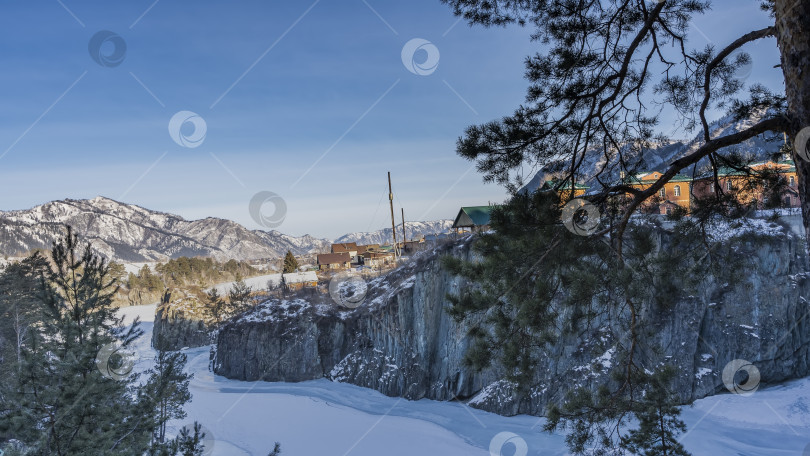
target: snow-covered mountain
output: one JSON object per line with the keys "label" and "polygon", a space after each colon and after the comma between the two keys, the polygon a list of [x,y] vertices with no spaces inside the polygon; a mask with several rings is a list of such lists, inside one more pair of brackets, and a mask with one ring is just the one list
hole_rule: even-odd
{"label": "snow-covered mountain", "polygon": [[[439,221],[417,222],[406,222],[406,235],[407,240],[413,240],[421,235],[425,235],[447,233],[451,228],[453,220],[437,220]],[[387,228],[381,230],[370,232],[357,232],[344,235],[335,240],[336,243],[355,242],[359,244],[386,244],[392,242],[392,232],[391,228]],[[401,225],[397,227],[397,237],[398,241],[402,241],[402,230]]]}
{"label": "snow-covered mountain", "polygon": [[[663,172],[672,161],[694,151],[703,144],[702,131],[690,140],[672,140],[655,148],[646,150],[642,155],[634,157],[625,156],[629,163],[639,171],[658,171]],[[724,153],[735,152],[746,158],[754,160],[764,160],[773,159],[779,153],[783,143],[780,137],[775,137],[772,133],[755,137],[740,144],[724,149]],[[730,135],[746,129],[750,127],[764,118],[763,113],[744,120],[734,120],[732,116],[726,116],[710,124],[710,134],[714,138]],[[585,158],[580,171],[583,181],[587,181],[589,176],[593,176],[605,166],[604,157],[598,154]],[[532,178],[520,191],[534,192],[544,182],[547,171],[544,169],[537,172]],[[607,168],[611,171],[602,175],[601,179],[605,182],[607,176],[614,180],[618,179],[619,170],[615,163],[611,163]],[[594,187],[597,183],[589,182],[592,191],[600,189]],[[683,170],[682,174],[691,174],[691,167],[687,170]],[[698,168],[706,164],[705,160],[698,164]]]}
{"label": "snow-covered mountain", "polygon": [[[189,221],[177,215],[155,211],[103,197],[98,197],[88,200],[68,199],[46,203],[28,210],[0,211],[0,255],[17,256],[36,248],[49,248],[53,241],[64,235],[65,225],[71,225],[83,239],[90,241],[94,248],[105,257],[126,262],[161,261],[182,256],[210,256],[221,260],[228,259],[242,260],[281,257],[288,250],[297,255],[327,252],[332,241],[306,235],[298,237],[275,231],[250,230],[235,222],[217,218],[210,218]],[[390,239],[390,228],[387,237],[382,233],[354,233],[340,238],[358,242],[364,239]],[[422,223],[427,233],[434,233],[443,222],[414,222],[414,228],[417,233]]]}

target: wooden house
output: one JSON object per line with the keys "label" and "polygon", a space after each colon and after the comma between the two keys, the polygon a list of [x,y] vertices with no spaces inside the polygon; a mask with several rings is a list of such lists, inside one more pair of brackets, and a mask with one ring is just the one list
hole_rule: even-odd
{"label": "wooden house", "polygon": [[[682,209],[688,213],[691,208],[692,196],[692,179],[688,176],[678,174],[672,177],[657,193],[642,204],[641,210],[649,213],[670,214],[677,208]],[[662,172],[653,171],[651,172],[641,172],[626,176],[621,176],[621,183],[632,187],[639,190],[646,190],[662,176]],[[626,196],[631,199],[632,195],[629,192]]]}
{"label": "wooden house", "polygon": [[353,242],[349,243],[340,243],[331,245],[331,254],[344,253],[349,253],[349,255],[353,257],[358,255],[358,245]]}
{"label": "wooden house", "polygon": [[567,202],[574,198],[580,197],[586,194],[586,193],[589,188],[588,186],[576,183],[572,186],[569,179],[563,181],[559,179],[551,179],[549,180],[545,180],[543,184],[540,188],[540,191],[556,191],[563,203]]}
{"label": "wooden house", "polygon": [[404,252],[413,253],[424,249],[426,245],[423,239],[419,239],[421,240],[417,240],[407,241],[402,243],[402,248]]}
{"label": "wooden house", "polygon": [[392,250],[388,251],[378,250],[373,251],[369,250],[363,253],[363,261],[364,265],[374,268],[375,267],[380,267],[391,263],[395,261],[395,257]]}
{"label": "wooden house", "polygon": [[317,255],[318,269],[323,270],[347,269],[351,268],[352,257],[351,257],[349,252],[343,252],[341,253],[337,253],[321,254]]}
{"label": "wooden house", "polygon": [[749,166],[751,172],[746,172],[726,167],[718,169],[716,183],[713,173],[707,173],[694,180],[694,194],[696,198],[706,198],[716,194],[718,184],[722,192],[734,195],[736,200],[741,204],[753,205],[758,208],[766,207],[766,199],[775,196],[766,191],[767,181],[761,178],[757,173],[775,173],[784,179],[785,186],[778,196],[779,200],[778,206],[789,208],[796,208],[800,207],[798,188],[798,179],[795,165],[792,160],[784,160],[779,162],[772,161],[756,163]]}
{"label": "wooden house", "polygon": [[318,283],[318,279],[315,271],[309,271],[305,272],[300,272],[283,274],[282,279],[284,284],[288,290],[299,290],[306,287],[317,287]]}
{"label": "wooden house", "polygon": [[492,209],[496,206],[472,206],[470,207],[461,207],[456,217],[452,226],[457,233],[466,229],[471,232],[488,231],[490,223],[490,216]]}

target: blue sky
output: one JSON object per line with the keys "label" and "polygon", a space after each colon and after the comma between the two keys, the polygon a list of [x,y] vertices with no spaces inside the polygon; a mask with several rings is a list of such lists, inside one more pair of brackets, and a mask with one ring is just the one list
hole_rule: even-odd
{"label": "blue sky", "polygon": [[[467,126],[507,115],[523,101],[526,85],[523,75],[523,58],[536,50],[527,30],[470,28],[437,0],[390,1],[372,0],[198,2],[161,0],[118,2],[36,1],[2,2],[0,77],[0,209],[22,209],[55,199],[105,196],[194,219],[212,216],[232,219],[251,228],[263,228],[249,215],[248,204],[255,193],[268,190],[285,198],[287,216],[277,229],[289,234],[334,237],[346,232],[378,229],[388,225],[386,170],[393,172],[396,212],[404,206],[407,220],[452,219],[458,207],[504,200],[505,192],[496,185],[485,185],[470,164],[455,155],[455,141]],[[709,40],[723,45],[741,33],[768,24],[755,1],[717,2],[711,15],[695,20],[694,42],[701,46]],[[197,148],[182,147],[169,136],[168,122],[178,111],[192,111],[205,120],[206,137]],[[439,51],[438,66],[427,76],[411,73],[402,62],[402,46],[416,37],[428,41]],[[102,29],[116,33],[126,44],[124,61],[108,68],[92,60],[87,43]],[[773,41],[751,47],[754,64],[751,79],[778,84]],[[424,48],[414,56],[418,64],[428,55]],[[107,42],[100,54],[108,55],[114,46]],[[186,123],[180,133],[190,135],[194,129]]]}

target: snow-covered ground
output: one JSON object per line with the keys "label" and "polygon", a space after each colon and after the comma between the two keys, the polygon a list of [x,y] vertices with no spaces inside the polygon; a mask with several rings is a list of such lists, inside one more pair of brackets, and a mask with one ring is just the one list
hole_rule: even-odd
{"label": "snow-covered ground", "polygon": [[[566,455],[563,435],[549,435],[541,431],[543,420],[529,416],[504,417],[470,408],[463,404],[425,400],[413,401],[388,397],[372,390],[323,380],[295,383],[241,382],[214,375],[208,370],[209,347],[185,350],[189,360],[187,369],[195,374],[190,387],[193,399],[187,406],[188,418],[182,422],[173,423],[172,433],[197,419],[215,438],[212,455],[266,455],[276,440],[282,444],[283,455],[296,456],[399,456],[493,456]],[[681,440],[692,455],[810,456],[810,378],[758,390],[749,397],[727,394],[700,400],[682,412],[689,429]],[[145,334],[137,342],[137,369],[147,369],[154,354],[150,344],[155,306],[124,307],[120,311],[130,323],[135,316],[140,316]]]}
{"label": "snow-covered ground", "polygon": [[[253,290],[266,290],[268,287],[268,283],[271,282],[276,286],[280,284],[282,275],[279,273],[263,275],[243,279],[244,283]],[[234,283],[235,282],[224,282],[216,285],[212,288],[216,288],[220,295],[226,295],[231,289]]]}

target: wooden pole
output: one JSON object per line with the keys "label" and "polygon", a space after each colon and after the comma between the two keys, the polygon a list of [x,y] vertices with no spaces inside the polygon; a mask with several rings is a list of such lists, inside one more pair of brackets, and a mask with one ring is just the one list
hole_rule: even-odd
{"label": "wooden pole", "polygon": [[393,244],[394,251],[396,259],[397,253],[397,246],[396,227],[394,215],[393,202],[393,195],[392,191],[390,171],[388,173],[389,197],[390,209],[392,226]]}
{"label": "wooden pole", "polygon": [[401,208],[402,214],[402,218],[403,238],[403,248],[404,248],[406,241],[407,243],[407,238],[405,228],[406,230],[404,212],[404,208]]}

